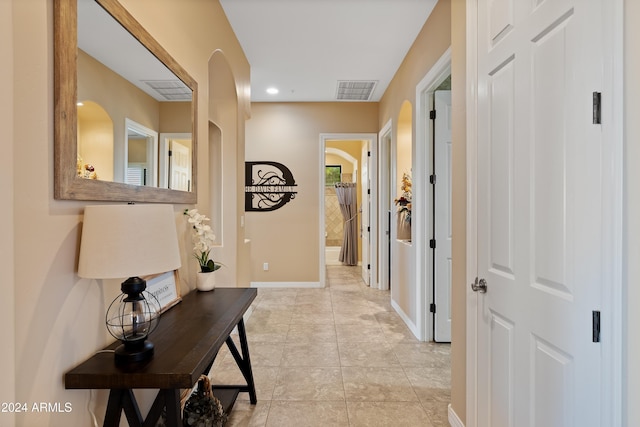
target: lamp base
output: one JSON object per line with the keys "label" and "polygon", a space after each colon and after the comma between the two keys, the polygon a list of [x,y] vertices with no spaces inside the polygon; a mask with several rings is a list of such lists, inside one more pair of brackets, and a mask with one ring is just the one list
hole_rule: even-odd
{"label": "lamp base", "polygon": [[153,357],[154,351],[154,346],[150,341],[145,341],[140,345],[133,346],[122,344],[115,349],[115,363],[118,365],[124,365],[143,362]]}

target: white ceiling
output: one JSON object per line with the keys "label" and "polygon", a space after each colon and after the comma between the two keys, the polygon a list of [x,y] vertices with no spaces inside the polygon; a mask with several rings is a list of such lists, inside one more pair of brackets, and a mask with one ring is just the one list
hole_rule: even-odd
{"label": "white ceiling", "polygon": [[[335,101],[338,80],[376,80],[377,84],[370,101],[379,101],[402,61],[438,0],[219,0],[251,65],[251,99],[255,102],[288,102]],[[267,87],[276,87],[280,90],[277,95],[266,94]]]}

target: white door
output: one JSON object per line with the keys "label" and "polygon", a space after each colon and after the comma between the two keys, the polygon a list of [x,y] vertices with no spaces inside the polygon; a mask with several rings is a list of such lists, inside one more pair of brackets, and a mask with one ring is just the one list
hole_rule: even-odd
{"label": "white door", "polygon": [[434,187],[434,205],[435,209],[434,220],[435,259],[434,266],[434,301],[435,305],[434,322],[434,340],[438,342],[451,342],[451,282],[452,260],[451,244],[452,240],[451,205],[451,179],[452,149],[451,90],[436,90],[434,94],[435,113],[434,126],[434,172],[436,179]]}
{"label": "white door", "polygon": [[369,141],[364,141],[362,145],[360,164],[361,168],[360,174],[361,180],[361,204],[360,227],[362,255],[361,258],[362,278],[369,287],[371,278],[370,273],[370,256],[369,252],[370,248],[370,182],[369,174],[370,168],[370,158]]}
{"label": "white door", "polygon": [[486,281],[487,293],[477,293],[477,425],[485,427],[542,427],[599,426],[601,417],[601,346],[592,341],[592,312],[600,309],[603,268],[602,172],[603,168],[601,126],[593,123],[592,93],[601,90],[603,65],[602,36],[602,0],[495,0],[478,2],[477,39],[478,92],[477,141],[477,275]]}
{"label": "white door", "polygon": [[191,151],[189,147],[178,140],[171,140],[171,170],[169,188],[177,190],[190,191],[191,168]]}

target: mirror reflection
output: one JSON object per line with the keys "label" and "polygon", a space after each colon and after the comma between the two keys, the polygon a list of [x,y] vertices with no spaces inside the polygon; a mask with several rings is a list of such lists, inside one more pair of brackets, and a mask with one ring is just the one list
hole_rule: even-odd
{"label": "mirror reflection", "polygon": [[[78,0],[78,43],[77,76],[78,100],[77,159],[75,167],[80,178],[117,182],[139,186],[167,188],[191,192],[192,172],[192,90],[140,43],[94,0]],[[167,139],[163,141],[161,135],[179,135]]]}

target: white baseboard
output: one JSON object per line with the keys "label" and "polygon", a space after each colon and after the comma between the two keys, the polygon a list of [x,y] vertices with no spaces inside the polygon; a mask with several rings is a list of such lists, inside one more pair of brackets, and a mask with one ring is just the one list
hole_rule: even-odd
{"label": "white baseboard", "polygon": [[417,326],[415,324],[410,318],[395,301],[391,298],[391,305],[397,313],[400,316],[407,326],[417,339],[421,340],[418,330]]}
{"label": "white baseboard", "polygon": [[464,427],[464,424],[457,415],[450,404],[448,406],[448,420],[451,427]]}
{"label": "white baseboard", "polygon": [[262,288],[322,288],[325,287],[321,285],[320,282],[251,282],[249,287]]}

